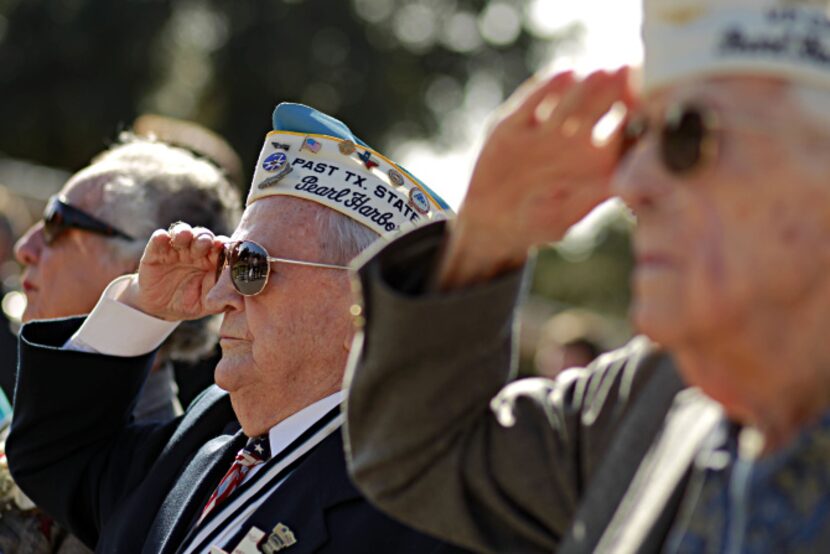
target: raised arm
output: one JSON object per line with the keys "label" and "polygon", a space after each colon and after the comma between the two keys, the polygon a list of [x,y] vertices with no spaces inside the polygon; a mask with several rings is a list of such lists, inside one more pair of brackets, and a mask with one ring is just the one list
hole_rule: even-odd
{"label": "raised arm", "polygon": [[633,392],[637,393],[650,376],[649,350],[643,343],[604,359],[595,368],[568,372],[555,382],[535,378],[506,385],[513,377],[514,310],[522,295],[522,270],[531,246],[561,239],[567,229],[608,196],[608,182],[618,159],[622,138],[618,129],[604,145],[593,142],[594,125],[617,101],[627,102],[625,70],[614,73],[598,72],[581,81],[568,72],[544,82],[530,82],[509,101],[481,152],[469,190],[456,222],[422,228],[393,242],[364,264],[360,271],[363,328],[348,374],[347,431],[353,476],[365,493],[383,509],[410,525],[483,552],[552,552],[568,528],[588,478],[595,469]]}

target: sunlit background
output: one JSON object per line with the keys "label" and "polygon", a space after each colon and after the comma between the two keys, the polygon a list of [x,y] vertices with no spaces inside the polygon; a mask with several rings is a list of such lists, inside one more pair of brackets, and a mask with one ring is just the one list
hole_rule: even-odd
{"label": "sunlit background", "polygon": [[[639,2],[632,0],[349,0],[153,0],[0,0],[0,207],[9,223],[9,238],[0,240],[0,254],[37,217],[46,198],[126,129],[156,133],[174,141],[190,131],[170,131],[170,118],[198,123],[226,139],[239,156],[208,149],[245,190],[275,103],[282,100],[304,102],[345,120],[359,137],[400,161],[442,195],[456,209],[460,204],[491,113],[528,75],[572,68],[582,72],[640,62]],[[631,264],[625,211],[611,203],[596,211],[561,244],[539,253],[532,295],[523,308],[523,370],[532,371],[535,348],[549,336],[560,343],[572,336],[588,336],[605,348],[617,345],[631,333],[625,321],[629,295],[627,282]],[[16,293],[19,268],[12,262],[0,266],[6,296],[1,306],[11,319],[22,310],[23,296]]]}

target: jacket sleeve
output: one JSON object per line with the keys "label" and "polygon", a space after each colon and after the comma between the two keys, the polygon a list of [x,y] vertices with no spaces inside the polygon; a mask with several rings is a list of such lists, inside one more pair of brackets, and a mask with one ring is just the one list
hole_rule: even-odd
{"label": "jacket sleeve", "polygon": [[522,275],[517,271],[471,289],[440,295],[425,292],[425,281],[438,256],[443,238],[443,224],[425,226],[396,240],[368,259],[358,272],[364,322],[347,371],[346,435],[350,470],[358,486],[380,508],[413,527],[481,552],[552,552],[567,531],[587,482],[596,468],[621,417],[646,380],[651,350],[638,340],[622,351],[606,354],[589,369],[567,371],[556,380],[526,379],[508,384],[514,373],[514,311],[522,295]]}
{"label": "jacket sleeve", "polygon": [[138,486],[158,456],[175,427],[177,420],[164,424],[132,424],[131,414],[153,359],[153,354],[132,358],[122,358],[60,349],[83,320],[76,319],[28,323],[21,329],[19,367],[13,420],[6,446],[9,467],[17,484],[38,506],[63,523],[87,545],[95,546],[100,530],[121,499]]}

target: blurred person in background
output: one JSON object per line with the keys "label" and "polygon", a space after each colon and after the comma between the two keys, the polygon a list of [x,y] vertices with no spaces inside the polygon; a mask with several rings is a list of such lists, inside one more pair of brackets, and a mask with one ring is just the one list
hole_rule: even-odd
{"label": "blurred person in background", "polygon": [[[347,436],[353,477],[370,499],[402,521],[483,552],[739,552],[743,553],[826,552],[830,541],[830,260],[830,8],[827,1],[723,0],[644,0],[645,61],[641,91],[630,90],[626,69],[578,77],[570,72],[531,81],[509,101],[481,151],[464,204],[452,225],[428,225],[400,238],[365,263],[360,272],[364,329],[348,373]],[[567,229],[613,192],[636,214],[633,321],[644,335],[586,369],[563,372],[557,380],[531,379],[510,383],[515,305],[522,296],[522,273],[529,247],[562,239]],[[629,123],[601,142],[594,135],[595,125],[618,102],[628,107]],[[417,348],[400,347],[416,336]]]}
{"label": "blurred person in background", "polygon": [[[187,150],[153,139],[125,133],[115,145],[95,158],[90,165],[72,176],[60,192],[49,200],[42,219],[19,240],[15,248],[17,259],[25,267],[21,282],[28,301],[21,321],[63,318],[92,311],[102,291],[117,276],[135,271],[149,236],[154,230],[185,219],[229,234],[240,216],[240,198],[219,167]],[[211,352],[218,339],[216,318],[204,318],[181,326],[167,339],[153,362],[153,366],[131,415],[138,421],[168,421],[182,412],[176,393],[172,360],[194,361]],[[73,552],[85,550],[76,539],[41,513],[15,488],[6,470],[0,473],[1,501],[8,510],[0,520],[0,551],[9,554],[15,552]],[[109,332],[129,335],[130,330],[110,328]],[[102,402],[109,391],[97,390]]]}
{"label": "blurred person in background", "polygon": [[4,405],[8,401],[10,410],[10,402],[13,396],[17,361],[17,332],[19,325],[22,306],[26,302],[20,292],[20,267],[15,260],[14,247],[17,240],[31,224],[29,212],[25,202],[4,186],[0,186],[0,296],[2,300],[0,314],[0,388],[6,397],[0,400]]}
{"label": "blurred person in background", "polygon": [[602,329],[603,325],[600,316],[577,309],[569,309],[552,316],[542,327],[537,344],[534,363],[537,374],[543,377],[553,378],[563,370],[574,367],[586,367],[600,354],[606,350],[601,345]]}

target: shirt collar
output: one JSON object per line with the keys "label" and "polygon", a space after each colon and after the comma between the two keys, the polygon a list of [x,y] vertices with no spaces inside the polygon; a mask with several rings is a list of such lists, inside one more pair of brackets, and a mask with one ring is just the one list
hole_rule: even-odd
{"label": "shirt collar", "polygon": [[344,395],[344,391],[339,391],[304,408],[278,423],[269,430],[269,442],[272,456],[282,451],[333,408],[342,402]]}

